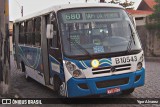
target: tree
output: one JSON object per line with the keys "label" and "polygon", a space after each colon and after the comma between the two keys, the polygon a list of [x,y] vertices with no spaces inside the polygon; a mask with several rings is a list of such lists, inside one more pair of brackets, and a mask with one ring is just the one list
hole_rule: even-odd
{"label": "tree", "polygon": [[100,0],[100,3],[105,3],[105,0]]}
{"label": "tree", "polygon": [[0,94],[6,94],[8,93],[9,85],[10,66],[9,61],[10,63],[9,45],[9,24],[8,26],[9,20],[9,13],[8,4],[8,0],[0,0]]}
{"label": "tree", "polygon": [[146,40],[150,41],[148,43],[148,49],[152,56],[157,56],[155,53],[154,49],[155,50],[154,46],[155,48],[155,39],[156,41],[159,37],[160,39],[160,29],[159,31],[160,27],[160,0],[155,0],[156,4],[154,7],[153,13],[149,16],[145,19],[147,19],[146,22],[146,27],[148,30],[148,34],[147,32],[148,39],[149,37],[151,38]]}
{"label": "tree", "polygon": [[149,17],[149,20],[147,22],[147,28],[151,30],[154,29],[159,30],[160,28],[160,0],[155,0],[156,4],[154,7],[154,10],[153,15],[152,13]]}
{"label": "tree", "polygon": [[120,1],[118,0],[112,0],[108,3],[119,4],[120,4]]}
{"label": "tree", "polygon": [[[125,8],[126,8],[130,7],[134,5],[134,2],[126,0],[124,1],[126,2],[120,2],[120,0],[112,0],[108,3],[111,3],[118,4],[124,7]],[[133,8],[132,7],[132,9],[133,9]]]}
{"label": "tree", "polygon": [[130,7],[134,5],[134,2],[130,1],[130,3],[128,0],[124,0],[126,1],[122,3],[118,3],[125,8],[126,8]]}

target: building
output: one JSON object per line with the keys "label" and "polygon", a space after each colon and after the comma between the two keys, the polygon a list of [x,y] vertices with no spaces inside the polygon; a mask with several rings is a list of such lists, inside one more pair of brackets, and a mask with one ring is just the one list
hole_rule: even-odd
{"label": "building", "polygon": [[151,15],[154,11],[154,5],[156,5],[156,2],[153,0],[142,0],[137,9],[138,10],[126,10],[127,12],[131,14],[134,18],[136,22],[136,26],[142,26],[146,25],[147,16]]}
{"label": "building", "polygon": [[125,10],[132,15],[136,23],[136,26],[142,26],[146,25],[147,16],[151,15],[153,12],[151,11],[137,10]]}
{"label": "building", "polygon": [[155,0],[142,0],[140,4],[137,9],[137,10],[141,10],[144,11],[142,10],[147,11],[152,11],[153,13],[154,9],[155,8],[153,8],[155,4],[156,6],[156,4]]}

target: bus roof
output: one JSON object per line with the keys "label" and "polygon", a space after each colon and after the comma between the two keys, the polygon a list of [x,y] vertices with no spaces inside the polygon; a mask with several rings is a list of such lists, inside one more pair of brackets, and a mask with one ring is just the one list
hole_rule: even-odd
{"label": "bus roof", "polygon": [[115,4],[105,3],[81,3],[77,4],[66,4],[53,6],[38,12],[28,15],[14,21],[14,23],[22,21],[33,18],[39,16],[40,16],[53,11],[56,12],[60,10],[67,9],[77,8],[90,7],[111,7],[122,8],[123,10],[123,7],[119,5]]}

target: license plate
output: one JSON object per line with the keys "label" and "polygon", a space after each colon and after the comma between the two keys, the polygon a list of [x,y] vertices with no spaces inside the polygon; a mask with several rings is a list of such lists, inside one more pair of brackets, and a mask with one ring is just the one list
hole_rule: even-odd
{"label": "license plate", "polygon": [[111,88],[107,90],[107,94],[111,94],[115,93],[120,92],[120,88],[118,87],[114,88]]}

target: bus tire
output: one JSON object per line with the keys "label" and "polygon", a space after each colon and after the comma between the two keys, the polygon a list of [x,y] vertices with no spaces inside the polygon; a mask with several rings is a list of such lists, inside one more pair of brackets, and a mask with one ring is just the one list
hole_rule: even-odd
{"label": "bus tire", "polygon": [[124,90],[122,92],[123,95],[128,95],[132,93],[133,93],[135,88],[130,88],[132,89]]}
{"label": "bus tire", "polygon": [[62,83],[59,77],[58,76],[54,76],[53,85],[54,83],[54,90],[59,96],[60,94],[60,87]]}
{"label": "bus tire", "polygon": [[24,62],[21,62],[21,71],[24,72],[26,71]]}

